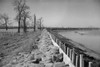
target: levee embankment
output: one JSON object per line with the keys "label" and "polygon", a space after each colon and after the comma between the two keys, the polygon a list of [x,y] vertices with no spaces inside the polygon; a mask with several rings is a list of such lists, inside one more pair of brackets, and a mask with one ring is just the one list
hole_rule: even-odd
{"label": "levee embankment", "polygon": [[[66,64],[64,60],[64,56],[65,56],[63,52],[59,47],[54,45],[54,42],[53,42],[49,33],[47,30],[43,30],[40,36],[39,34],[36,38],[35,36],[35,42],[34,39],[31,35],[31,38],[30,36],[28,40],[29,41],[25,40],[24,44],[23,43],[22,41],[21,44],[25,45],[27,44],[27,46],[23,49],[25,50],[21,50],[22,48],[16,50],[16,51],[13,51],[13,54],[15,55],[9,55],[3,58],[5,59],[2,59],[2,64],[4,64],[0,67],[69,67],[70,65],[72,66],[70,67],[74,67],[74,66],[70,64],[72,63],[69,64]],[[30,45],[31,42],[31,46],[29,48],[28,45]],[[16,52],[18,50],[20,51]]]}

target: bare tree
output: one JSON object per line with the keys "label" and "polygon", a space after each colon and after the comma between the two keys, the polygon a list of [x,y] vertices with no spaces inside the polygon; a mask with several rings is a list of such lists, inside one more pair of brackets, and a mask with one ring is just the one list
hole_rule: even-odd
{"label": "bare tree", "polygon": [[29,13],[30,12],[27,12],[23,11],[23,24],[24,28],[23,29],[26,34],[27,29],[26,20],[28,18],[30,18]]}
{"label": "bare tree", "polygon": [[[26,22],[26,25],[29,26],[34,27],[33,24],[34,26],[34,22],[32,16],[29,16],[28,14],[28,20],[30,20]],[[29,23],[29,21],[30,21],[30,22]]]}
{"label": "bare tree", "polygon": [[18,22],[18,33],[20,33],[20,24],[23,16],[23,12],[27,12],[25,11],[29,9],[29,6],[26,5],[26,0],[15,0],[14,3],[15,8],[14,9],[16,10],[17,14],[16,19]]}
{"label": "bare tree", "polygon": [[33,22],[35,21],[33,19],[31,15],[29,18],[29,20],[32,22],[27,25],[31,25],[29,26],[33,27],[34,30],[35,25],[33,24],[37,21]]}
{"label": "bare tree", "polygon": [[7,31],[8,29],[8,24],[9,16],[6,14],[1,14],[0,16],[0,20],[4,20],[4,24],[3,22],[2,25],[5,25]]}

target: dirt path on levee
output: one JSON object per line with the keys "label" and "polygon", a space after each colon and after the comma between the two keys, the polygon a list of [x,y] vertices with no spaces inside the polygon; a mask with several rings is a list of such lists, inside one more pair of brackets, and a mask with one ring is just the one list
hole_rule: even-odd
{"label": "dirt path on levee", "polygon": [[10,49],[13,49],[10,53],[8,54],[10,55],[5,56],[3,60],[2,61],[2,67],[65,67],[65,63],[63,61],[63,54],[59,52],[59,48],[53,45],[53,44],[50,37],[48,32],[46,31],[48,30],[44,30],[41,32],[36,32],[32,34],[32,33],[26,36],[28,37],[24,38],[24,40],[20,41],[18,41],[20,42],[16,44],[20,46],[16,49],[14,49],[12,48],[16,48],[14,46]]}

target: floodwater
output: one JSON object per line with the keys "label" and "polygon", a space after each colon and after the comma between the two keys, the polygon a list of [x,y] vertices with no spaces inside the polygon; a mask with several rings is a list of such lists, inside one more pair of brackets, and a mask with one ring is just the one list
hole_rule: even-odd
{"label": "floodwater", "polygon": [[100,54],[100,30],[86,30],[84,31],[77,30],[73,31],[59,31],[58,33],[64,36],[65,37],[70,39],[76,42],[83,44],[84,46],[97,52]]}

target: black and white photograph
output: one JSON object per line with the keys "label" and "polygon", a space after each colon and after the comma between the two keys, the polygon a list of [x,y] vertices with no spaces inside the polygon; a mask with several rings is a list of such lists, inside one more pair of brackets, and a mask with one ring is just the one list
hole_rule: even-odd
{"label": "black and white photograph", "polygon": [[100,67],[100,0],[0,0],[0,67]]}

